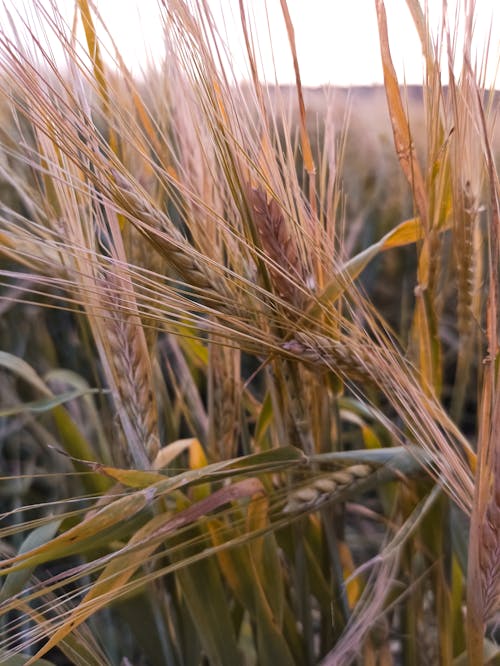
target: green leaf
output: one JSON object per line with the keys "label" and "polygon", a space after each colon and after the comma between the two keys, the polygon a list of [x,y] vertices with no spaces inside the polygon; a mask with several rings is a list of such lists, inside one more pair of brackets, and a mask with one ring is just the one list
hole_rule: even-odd
{"label": "green leaf", "polygon": [[120,599],[116,607],[119,613],[126,621],[131,631],[151,664],[166,664],[174,666],[178,663],[176,656],[176,651],[171,638],[169,630],[156,595],[152,594],[150,588],[146,587],[142,594],[137,594]]}
{"label": "green leaf", "polygon": [[228,607],[228,602],[221,581],[219,572],[214,559],[209,559],[197,563],[177,572],[176,575],[182,589],[184,599],[195,624],[204,648],[211,664],[215,666],[222,666],[242,663],[242,656],[238,651],[235,633]]}
{"label": "green leaf", "polygon": [[370,449],[362,449],[349,451],[318,454],[310,456],[310,463],[334,463],[346,465],[360,464],[379,465],[389,465],[398,470],[404,473],[413,473],[425,466],[426,458],[425,454],[419,447],[412,445],[408,445],[403,447],[389,447]]}
{"label": "green leaf", "polygon": [[[58,429],[61,442],[67,453],[76,458],[92,459],[94,455],[92,447],[71,417],[68,411],[60,404],[53,404],[52,407],[54,420]],[[31,366],[22,359],[7,352],[0,351],[0,367],[4,367],[15,374],[41,393],[48,401],[55,400],[52,392]],[[104,492],[109,486],[107,480],[96,475],[84,475],[81,482],[91,491]]]}
{"label": "green leaf", "polygon": [[12,372],[34,387],[46,396],[52,396],[51,392],[47,386],[31,366],[22,359],[5,351],[0,351],[0,366]]}
{"label": "green leaf", "polygon": [[[101,472],[127,485],[138,487],[155,487],[157,495],[165,495],[188,485],[196,483],[205,483],[212,480],[218,480],[240,474],[246,474],[267,473],[292,467],[297,467],[307,462],[307,458],[301,450],[292,446],[288,446],[215,463],[187,471],[172,477],[167,477],[157,472],[144,472],[136,470],[129,470],[100,465],[99,463],[78,458],[73,459],[79,463],[85,465],[97,472]],[[183,442],[196,443],[197,439],[179,440],[180,447],[184,446]]]}
{"label": "green leaf", "polygon": [[154,496],[154,490],[147,489],[142,491],[138,491],[113,501],[96,511],[80,523],[47,542],[43,542],[36,546],[30,548],[24,552],[20,552],[14,557],[4,559],[0,564],[0,575],[4,575],[38,565],[51,560],[60,558],[80,551],[81,545],[89,540],[93,541],[94,537],[117,525],[135,515],[150,503]]}
{"label": "green leaf", "polygon": [[[37,528],[30,533],[23,542],[19,550],[19,554],[28,552],[50,542],[50,541],[56,533],[62,521],[58,519],[45,524]],[[0,591],[0,602],[5,600],[21,591],[25,583],[31,575],[36,565],[33,565],[11,573],[7,576],[3,585]]]}
{"label": "green leaf", "polygon": [[257,443],[261,443],[264,436],[272,421],[273,413],[273,409],[271,393],[268,391],[262,404],[255,428],[255,439]]}
{"label": "green leaf", "polygon": [[83,390],[76,389],[49,397],[25,403],[2,409],[0,409],[0,417],[14,416],[25,412],[42,413],[49,411],[64,403],[82,396],[94,393],[98,393],[100,389],[89,389]]}

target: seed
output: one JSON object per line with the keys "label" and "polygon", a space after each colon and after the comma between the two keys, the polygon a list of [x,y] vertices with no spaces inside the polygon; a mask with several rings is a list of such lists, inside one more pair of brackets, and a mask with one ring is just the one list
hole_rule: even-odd
{"label": "seed", "polygon": [[283,510],[284,513],[290,513],[301,510],[304,506],[302,503],[297,501],[292,498],[287,502]]}
{"label": "seed", "polygon": [[326,478],[320,478],[315,481],[314,486],[317,490],[324,494],[330,494],[334,492],[337,486],[337,484],[333,479],[324,477]]}
{"label": "seed", "polygon": [[305,487],[299,490],[292,495],[293,499],[303,502],[305,504],[312,502],[316,500],[319,494],[318,490],[317,490],[312,486],[308,486],[310,487]]}
{"label": "seed", "polygon": [[363,478],[367,476],[372,472],[372,468],[368,465],[364,464],[357,464],[359,465],[354,465],[348,468],[348,472],[358,478]]}
{"label": "seed", "polygon": [[340,485],[347,485],[353,482],[353,476],[347,471],[336,471],[330,477]]}

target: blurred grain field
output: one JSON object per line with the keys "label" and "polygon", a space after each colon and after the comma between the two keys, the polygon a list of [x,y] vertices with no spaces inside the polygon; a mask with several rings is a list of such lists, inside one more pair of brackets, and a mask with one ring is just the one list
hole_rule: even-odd
{"label": "blurred grain field", "polygon": [[[166,59],[143,81],[134,80],[116,52],[114,71],[104,65],[98,36],[99,16],[87,0],[77,0],[75,19],[84,25],[86,56],[75,48],[76,26],[64,26],[54,1],[47,10],[33,0],[33,23],[22,36],[0,28],[0,518],[0,664],[152,665],[394,665],[498,663],[500,591],[499,180],[500,140],[495,125],[500,93],[484,88],[484,63],[470,52],[475,3],[466,3],[464,23],[445,20],[439,43],[433,42],[418,0],[408,0],[426,63],[422,87],[402,87],[393,70],[383,0],[376,1],[385,86],[349,89],[303,89],[287,2],[280,2],[297,73],[296,86],[278,87],[259,81],[245,3],[240,8],[252,81],[237,85],[219,50],[224,48],[204,2],[162,4]],[[67,56],[64,73],[36,39],[43,25]],[[463,54],[451,48],[463,30]],[[445,86],[441,68],[457,73]]]}

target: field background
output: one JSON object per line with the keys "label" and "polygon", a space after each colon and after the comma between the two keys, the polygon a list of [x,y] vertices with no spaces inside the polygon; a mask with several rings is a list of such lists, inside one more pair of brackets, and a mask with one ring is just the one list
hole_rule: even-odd
{"label": "field background", "polygon": [[[327,666],[497,663],[500,595],[499,204],[500,139],[495,128],[500,93],[483,90],[481,69],[473,70],[469,43],[473,7],[468,5],[463,54],[450,49],[455,27],[447,25],[440,47],[459,74],[445,86],[419,3],[408,0],[427,62],[425,85],[401,87],[392,70],[383,1],[377,0],[381,49],[386,71],[385,86],[341,89],[263,86],[257,79],[237,87],[217,60],[217,39],[201,2],[191,12],[182,0],[165,7],[167,60],[143,82],[134,81],[117,55],[115,72],[103,67],[90,4],[78,0],[89,56],[82,59],[58,21],[47,24],[62,44],[69,64],[62,76],[49,53],[38,52],[36,67],[21,42],[0,30],[2,104],[0,108],[0,572],[0,664],[148,665],[323,664]],[[282,2],[292,57],[296,57],[286,2]],[[248,61],[256,55],[248,40]]]}

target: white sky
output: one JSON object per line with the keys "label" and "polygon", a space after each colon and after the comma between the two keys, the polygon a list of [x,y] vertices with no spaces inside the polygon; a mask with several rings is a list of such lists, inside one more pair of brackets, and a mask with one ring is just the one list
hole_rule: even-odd
{"label": "white sky", "polygon": [[[381,83],[382,78],[374,0],[287,0],[295,29],[298,54],[303,84],[313,86],[329,83],[342,86]],[[137,72],[147,63],[147,50],[153,59],[158,59],[161,52],[162,32],[157,0],[95,0],[105,23],[112,28],[113,36],[127,65]],[[294,81],[293,69],[279,0],[246,0],[253,14],[262,56],[262,70],[269,82],[275,79],[274,68],[279,83],[289,83]],[[405,0],[385,0],[393,58],[400,80],[406,79],[407,83],[421,83],[423,68],[420,45]],[[480,61],[490,26],[492,27],[488,84],[495,80],[498,88],[500,83],[496,70],[500,54],[500,0],[476,0],[476,48]],[[226,21],[228,46],[233,55],[236,70],[246,75],[244,61],[241,55],[241,35],[238,18],[238,0],[208,0],[224,35],[223,14]],[[442,0],[428,0],[431,28],[437,29],[441,13]],[[72,0],[58,0],[57,5],[62,8],[70,21],[74,4]],[[19,8],[22,0],[7,0],[7,6]],[[447,0],[451,11],[464,0]],[[32,7],[34,0],[23,0],[26,7]],[[273,52],[270,45],[268,19],[271,30]]]}

